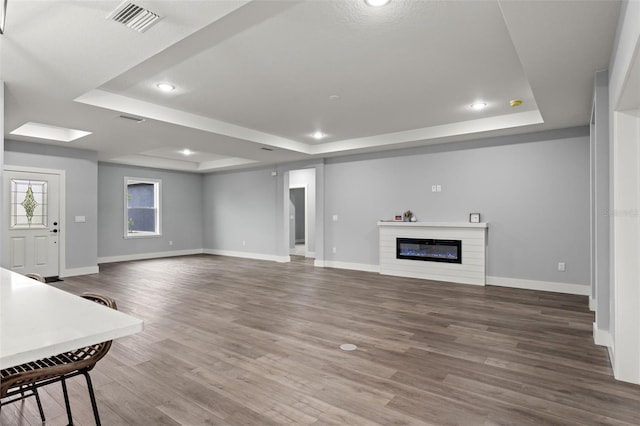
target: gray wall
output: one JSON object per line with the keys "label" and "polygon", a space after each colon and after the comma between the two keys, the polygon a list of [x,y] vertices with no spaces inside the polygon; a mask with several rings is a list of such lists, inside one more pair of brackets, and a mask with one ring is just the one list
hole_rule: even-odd
{"label": "gray wall", "polygon": [[608,71],[603,71],[596,74],[594,89],[594,119],[591,136],[592,214],[592,295],[596,302],[596,320],[597,328],[601,330],[608,330],[610,326],[609,308],[610,304],[610,266],[609,262],[610,250],[610,196],[609,185],[610,177],[609,108],[608,85]]}
{"label": "gray wall", "polygon": [[[98,163],[98,254],[100,258],[119,256],[157,253],[186,250],[198,250],[203,248],[203,175],[105,163]],[[158,237],[124,239],[124,176],[161,180],[161,211],[162,235]]]}
{"label": "gray wall", "polygon": [[[35,167],[42,165],[67,170],[67,268],[95,266],[97,258],[184,250],[213,249],[281,256],[286,255],[285,223],[288,198],[284,196],[289,184],[287,171],[313,166],[317,174],[317,218],[316,259],[372,265],[378,265],[378,221],[411,209],[421,221],[467,221],[469,212],[481,212],[483,221],[489,222],[488,276],[583,284],[589,284],[589,147],[588,128],[577,128],[558,131],[481,140],[326,160],[326,164],[291,164],[278,167],[276,176],[272,176],[272,169],[259,169],[201,175],[103,163],[97,164],[93,152],[44,145],[6,141],[5,163]],[[163,236],[154,238],[124,239],[123,176],[162,179]],[[74,224],[75,215],[86,215],[87,223]],[[560,260],[567,263],[567,272],[556,271]],[[430,192],[433,184],[442,185],[442,193]]]}
{"label": "gray wall", "polygon": [[[3,196],[4,184],[4,173],[3,169],[4,161],[4,95],[4,81],[0,79],[0,200],[4,200]],[[1,242],[2,242],[4,226],[0,226],[0,246],[2,246]],[[0,214],[0,218],[3,216]],[[6,222],[0,222],[3,224]],[[2,257],[0,254],[0,260]]]}
{"label": "gray wall", "polygon": [[[96,152],[49,145],[12,141],[5,141],[4,164],[9,165],[65,170],[66,211],[65,224],[66,252],[66,269],[92,267],[97,265],[97,177],[97,157]],[[74,219],[77,215],[86,217],[86,223],[75,223]]]}
{"label": "gray wall", "polygon": [[[210,174],[204,177],[204,248],[209,249],[276,255],[286,255],[285,250],[288,244],[279,244],[283,241],[284,213],[284,203],[282,195],[283,191],[282,172],[272,177],[270,168],[257,170]],[[289,201],[287,189],[286,202],[288,207]]]}
{"label": "gray wall", "polygon": [[[443,222],[467,222],[469,212],[480,212],[482,221],[489,223],[487,275],[492,276],[589,285],[589,141],[587,127],[555,132],[464,143],[456,145],[417,149],[388,158],[365,156],[358,158],[328,160],[326,166],[325,210],[327,217],[325,225],[325,260],[378,265],[378,229],[375,222],[411,209],[420,221]],[[557,262],[566,262],[566,272],[557,271]],[[442,185],[442,192],[431,192],[431,185]],[[330,220],[335,213],[339,219],[336,223]],[[479,142],[482,148],[472,148]]]}
{"label": "gray wall", "polygon": [[[325,160],[326,164],[317,166],[319,195],[316,259],[367,265],[379,265],[378,230],[376,222],[411,209],[420,221],[442,221],[467,222],[469,212],[480,212],[484,221],[488,222],[488,276],[589,285],[589,146],[588,127],[489,139]],[[284,236],[280,234],[282,217],[288,218],[278,200],[280,175],[273,177],[269,169],[209,174],[205,179],[205,248],[277,255]],[[566,272],[557,271],[557,262],[566,262]],[[440,193],[431,193],[431,184],[443,187]],[[338,215],[338,222],[332,220],[332,215]]]}

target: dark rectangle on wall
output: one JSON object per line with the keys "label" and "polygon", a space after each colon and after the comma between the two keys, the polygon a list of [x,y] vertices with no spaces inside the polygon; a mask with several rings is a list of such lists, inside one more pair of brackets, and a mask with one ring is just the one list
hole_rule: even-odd
{"label": "dark rectangle on wall", "polygon": [[461,247],[461,240],[420,239],[408,238],[396,238],[396,259],[402,259],[450,263],[462,264]]}

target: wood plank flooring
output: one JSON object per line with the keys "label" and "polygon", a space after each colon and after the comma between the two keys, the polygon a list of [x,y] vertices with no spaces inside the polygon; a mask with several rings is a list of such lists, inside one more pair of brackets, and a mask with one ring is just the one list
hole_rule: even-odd
{"label": "wood plank flooring", "polygon": [[[591,343],[593,315],[588,309],[587,297],[495,287],[481,287],[384,276],[370,273],[313,267],[311,262],[300,258],[288,264],[204,255],[100,265],[100,274],[68,278],[52,285],[77,294],[87,291],[98,292],[116,298],[120,310],[145,320],[145,331],[117,341],[92,373],[103,425],[534,425],[640,425],[640,386],[614,381],[605,349]],[[0,418],[3,425],[40,425],[34,400],[3,407]],[[73,413],[78,426],[94,424],[84,381],[74,379],[70,386]],[[48,425],[67,424],[60,387],[53,385],[41,392]],[[347,353],[339,349],[340,343],[356,343],[358,350]]]}

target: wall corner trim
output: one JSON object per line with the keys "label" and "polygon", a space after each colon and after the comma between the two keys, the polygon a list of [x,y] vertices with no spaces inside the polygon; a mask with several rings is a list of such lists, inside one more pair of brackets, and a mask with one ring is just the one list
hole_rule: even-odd
{"label": "wall corner trim", "polygon": [[604,346],[610,349],[613,345],[613,341],[609,332],[605,330],[598,329],[597,325],[594,321],[593,326],[593,337],[595,345]]}
{"label": "wall corner trim", "polygon": [[595,298],[591,297],[589,299],[589,307],[590,311],[594,312],[596,311],[597,303]]}
{"label": "wall corner trim", "polygon": [[487,276],[486,279],[486,284],[489,285],[515,288],[562,293],[590,296],[591,292],[590,286],[578,284],[542,281],[503,277]]}

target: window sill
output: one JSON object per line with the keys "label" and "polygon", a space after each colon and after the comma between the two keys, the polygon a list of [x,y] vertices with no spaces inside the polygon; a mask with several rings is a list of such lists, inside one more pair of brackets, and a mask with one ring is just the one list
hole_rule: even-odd
{"label": "window sill", "polygon": [[124,239],[130,239],[147,238],[151,238],[162,237],[162,234],[153,232],[137,231],[129,233],[128,232],[125,236],[124,234]]}

